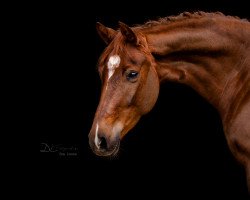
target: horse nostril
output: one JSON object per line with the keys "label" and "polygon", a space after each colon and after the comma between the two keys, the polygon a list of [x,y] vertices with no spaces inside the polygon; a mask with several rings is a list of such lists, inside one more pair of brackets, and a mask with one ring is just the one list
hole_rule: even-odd
{"label": "horse nostril", "polygon": [[107,150],[107,142],[105,138],[103,137],[98,138],[100,139],[100,149],[105,150]]}

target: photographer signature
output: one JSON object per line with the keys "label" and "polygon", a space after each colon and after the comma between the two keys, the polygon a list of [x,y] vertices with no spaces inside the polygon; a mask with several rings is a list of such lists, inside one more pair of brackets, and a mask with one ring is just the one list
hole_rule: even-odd
{"label": "photographer signature", "polygon": [[46,143],[40,143],[40,152],[57,152],[61,153],[66,152],[76,152],[78,151],[77,147],[73,146],[68,146],[60,144],[55,145],[53,144],[50,145]]}

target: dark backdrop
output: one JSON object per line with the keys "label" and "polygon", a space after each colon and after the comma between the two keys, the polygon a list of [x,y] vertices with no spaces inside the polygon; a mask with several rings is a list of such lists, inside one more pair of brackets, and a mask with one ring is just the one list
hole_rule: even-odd
{"label": "dark backdrop", "polygon": [[[99,57],[105,46],[96,33],[95,24],[98,21],[110,27],[117,28],[117,22],[122,21],[130,25],[143,23],[151,19],[172,15],[176,15],[184,11],[221,11],[228,15],[234,15],[244,18],[249,18],[249,13],[245,10],[246,6],[238,2],[222,1],[214,3],[202,1],[201,3],[181,1],[169,2],[160,2],[154,1],[149,4],[145,2],[139,6],[132,2],[111,2],[95,3],[91,6],[82,4],[78,5],[59,4],[53,5],[43,5],[39,15],[38,38],[39,58],[36,62],[40,81],[38,112],[39,116],[39,126],[35,129],[39,132],[40,148],[40,172],[44,175],[58,173],[60,177],[72,176],[79,177],[79,172],[83,173],[82,183],[87,183],[98,192],[103,188],[121,191],[130,195],[137,193],[146,194],[153,194],[157,200],[157,195],[168,197],[174,194],[176,198],[183,194],[187,197],[227,197],[235,196],[239,199],[245,199],[247,193],[243,169],[239,166],[232,156],[227,146],[220,119],[216,110],[194,91],[187,86],[170,83],[166,83],[161,86],[159,98],[153,110],[141,119],[134,129],[123,139],[119,156],[115,159],[105,159],[95,156],[91,151],[88,145],[88,135],[99,99],[101,83],[98,76],[96,64]],[[83,191],[89,189],[82,187]],[[151,188],[156,185],[156,189]]]}

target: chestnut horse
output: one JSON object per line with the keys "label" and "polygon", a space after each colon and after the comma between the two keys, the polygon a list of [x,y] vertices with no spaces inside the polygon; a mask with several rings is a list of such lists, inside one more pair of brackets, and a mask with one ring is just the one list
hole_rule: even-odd
{"label": "chestnut horse", "polygon": [[226,16],[221,13],[206,13],[202,12],[190,13],[186,12],[176,16],[172,16],[133,27],[130,27],[119,21],[119,30],[113,30],[97,22],[97,31],[104,42],[108,45],[99,59],[98,68],[102,84],[102,93],[89,136],[89,143],[94,153],[100,156],[112,156],[118,152],[120,141],[136,124],[141,116],[149,112],[153,107],[158,97],[160,83],[164,81],[172,81],[189,85],[201,95],[218,110],[222,121],[225,135],[229,148],[235,157],[245,168],[249,191],[250,189],[250,24],[247,20],[243,20],[236,17]]}

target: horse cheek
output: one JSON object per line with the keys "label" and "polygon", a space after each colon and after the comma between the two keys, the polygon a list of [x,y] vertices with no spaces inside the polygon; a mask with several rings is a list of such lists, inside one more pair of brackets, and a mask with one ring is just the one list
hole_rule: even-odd
{"label": "horse cheek", "polygon": [[141,93],[142,91],[141,110],[142,114],[145,114],[149,112],[154,106],[157,100],[159,92],[159,79],[156,70],[152,67],[150,67],[148,73],[145,85],[143,87]]}

